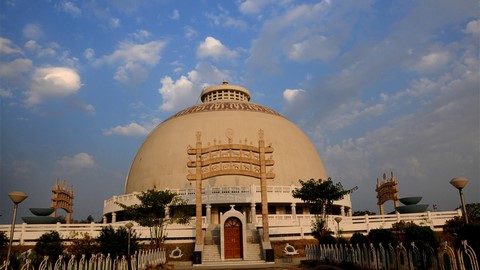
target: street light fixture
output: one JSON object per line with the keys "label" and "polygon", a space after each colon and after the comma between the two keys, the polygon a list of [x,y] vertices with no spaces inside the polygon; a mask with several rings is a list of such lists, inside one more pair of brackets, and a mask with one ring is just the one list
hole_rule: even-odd
{"label": "street light fixture", "polygon": [[465,219],[466,224],[470,223],[469,222],[465,204],[464,200],[463,189],[468,183],[469,181],[467,178],[463,177],[455,177],[457,178],[453,178],[450,182],[450,184],[459,190],[460,197],[461,201],[462,208]]}
{"label": "street light fixture", "polygon": [[131,264],[130,249],[131,231],[132,226],[133,228],[133,223],[131,222],[129,222],[125,224],[125,226],[128,230],[128,239],[127,252],[127,256],[128,270],[130,270],[132,269]]}
{"label": "street light fixture", "polygon": [[338,237],[340,237],[340,233],[339,224],[342,220],[342,217],[338,216],[333,219],[337,222],[337,231]]}
{"label": "street light fixture", "polygon": [[8,248],[5,269],[9,269],[10,259],[11,249],[13,240],[13,236],[14,232],[15,224],[16,217],[18,205],[28,197],[24,192],[16,191],[14,191],[9,193],[9,195],[8,195],[14,204],[14,208],[11,226],[9,242],[9,246]]}

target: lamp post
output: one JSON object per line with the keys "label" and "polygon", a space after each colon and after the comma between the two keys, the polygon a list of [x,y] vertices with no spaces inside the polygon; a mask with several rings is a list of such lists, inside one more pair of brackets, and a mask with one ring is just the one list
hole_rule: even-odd
{"label": "lamp post", "polygon": [[342,220],[342,217],[338,216],[333,219],[337,222],[337,237],[340,237],[340,233],[339,224]]}
{"label": "lamp post", "polygon": [[13,239],[14,230],[17,211],[18,205],[28,197],[24,192],[16,191],[14,191],[9,193],[9,195],[8,195],[14,204],[14,208],[12,220],[10,233],[9,244],[7,254],[5,269],[8,269],[9,267],[11,250]]}
{"label": "lamp post", "polygon": [[469,181],[467,178],[463,177],[454,177],[450,182],[450,184],[459,190],[460,197],[461,201],[462,208],[465,219],[466,224],[470,223],[469,222],[465,204],[464,200],[463,189],[468,183]]}
{"label": "lamp post", "polygon": [[125,224],[125,225],[128,230],[128,237],[127,254],[127,259],[128,267],[127,265],[128,270],[130,270],[132,269],[131,265],[130,248],[131,230],[132,226],[133,228],[133,223],[131,222],[129,222]]}

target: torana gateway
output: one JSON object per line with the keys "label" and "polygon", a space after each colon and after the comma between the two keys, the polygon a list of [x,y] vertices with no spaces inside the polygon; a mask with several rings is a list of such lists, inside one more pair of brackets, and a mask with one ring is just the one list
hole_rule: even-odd
{"label": "torana gateway", "polygon": [[[195,240],[194,262],[200,263],[204,259],[208,250],[220,250],[220,260],[237,259],[248,260],[252,250],[257,250],[261,258],[267,260],[274,259],[269,239],[279,237],[292,236],[287,227],[269,226],[269,222],[282,218],[296,219],[310,214],[309,208],[300,200],[292,198],[292,190],[300,187],[299,180],[318,179],[328,179],[327,175],[321,159],[312,143],[303,132],[290,121],[272,109],[250,102],[250,93],[246,88],[223,82],[223,84],[206,88],[201,93],[201,103],[185,109],[175,114],[157,126],[146,139],[133,160],[125,184],[125,195],[116,196],[105,201],[104,210],[104,223],[123,221],[122,209],[115,202],[120,202],[127,205],[139,203],[134,194],[151,189],[168,189],[174,191],[196,207],[196,218],[192,230],[191,239]],[[339,215],[351,215],[351,201],[348,195],[342,200],[336,202],[334,212]]]}

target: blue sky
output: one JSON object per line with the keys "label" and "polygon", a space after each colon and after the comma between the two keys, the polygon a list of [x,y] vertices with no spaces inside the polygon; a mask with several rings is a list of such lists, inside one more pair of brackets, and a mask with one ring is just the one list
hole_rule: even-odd
{"label": "blue sky", "polygon": [[[10,223],[12,205],[6,194],[19,189],[30,196],[20,207],[19,217],[28,215],[28,207],[49,206],[52,186],[57,178],[73,187],[75,195],[73,218],[80,220],[91,214],[98,221],[101,217],[103,200],[123,193],[125,178],[134,155],[148,133],[158,124],[179,110],[197,103],[201,88],[228,80],[231,84],[242,85],[252,92],[252,100],[280,112],[300,127],[314,142],[330,176],[347,187],[360,187],[352,196],[354,210],[377,211],[375,192],[376,179],[393,171],[399,182],[400,197],[423,195],[423,203],[436,204],[438,210],[454,210],[459,204],[458,192],[448,183],[452,177],[465,176],[471,180],[465,190],[466,202],[479,202],[480,194],[480,96],[479,49],[480,27],[478,1],[299,1],[287,0],[185,1],[27,1],[3,0],[0,5],[0,223]],[[385,208],[392,210],[391,201]]]}

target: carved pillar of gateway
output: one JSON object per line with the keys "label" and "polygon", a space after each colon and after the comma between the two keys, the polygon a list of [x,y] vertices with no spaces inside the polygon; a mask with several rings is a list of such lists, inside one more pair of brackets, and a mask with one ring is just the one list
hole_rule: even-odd
{"label": "carved pillar of gateway", "polygon": [[[223,144],[219,141],[214,140],[214,144],[203,148],[201,138],[201,132],[196,131],[196,148],[189,146],[187,150],[189,156],[195,157],[193,161],[189,157],[188,168],[195,168],[195,172],[189,171],[186,179],[196,182],[196,240],[195,244],[199,246],[203,244],[202,231],[202,181],[212,177],[226,175],[241,175],[256,178],[261,181],[261,200],[262,208],[263,242],[269,242],[268,208],[267,193],[267,179],[274,179],[275,175],[273,171],[274,160],[272,155],[266,158],[266,154],[272,154],[274,149],[271,145],[265,146],[263,129],[258,131],[258,146],[248,145],[246,138],[243,142],[237,143],[233,143],[233,130],[229,128],[225,131],[228,139],[228,144]],[[267,165],[270,169],[267,173]]]}

